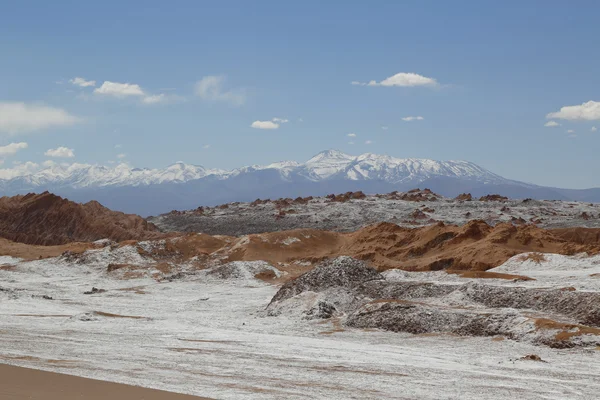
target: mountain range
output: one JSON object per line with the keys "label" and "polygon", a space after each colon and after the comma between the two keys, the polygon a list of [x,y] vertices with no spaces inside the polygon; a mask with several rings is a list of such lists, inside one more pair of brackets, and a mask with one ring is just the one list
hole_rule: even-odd
{"label": "mountain range", "polygon": [[236,201],[251,201],[258,198],[296,197],[362,190],[366,193],[380,193],[426,187],[445,196],[452,197],[467,191],[475,196],[496,193],[515,198],[532,198],[554,200],[600,201],[600,189],[575,190],[545,187],[507,179],[468,161],[439,161],[409,158],[405,159],[367,153],[357,156],[352,156],[336,150],[326,150],[303,163],[284,161],[261,166],[255,165],[229,170],[211,169],[179,162],[162,169],[132,168],[126,164],[110,167],[77,163],[66,166],[54,165],[36,172],[10,179],[0,179],[0,191],[5,195],[49,191],[79,202],[96,200],[112,209],[143,215],[155,215],[175,209],[187,209]]}

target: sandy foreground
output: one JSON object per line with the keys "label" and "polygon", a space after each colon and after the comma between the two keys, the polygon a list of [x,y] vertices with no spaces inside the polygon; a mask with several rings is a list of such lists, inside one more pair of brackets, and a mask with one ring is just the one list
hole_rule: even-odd
{"label": "sandy foreground", "polygon": [[102,400],[106,399],[119,400],[200,400],[200,397],[185,395],[121,384],[114,383],[43,371],[0,364],[0,399],[15,400]]}
{"label": "sandy foreground", "polygon": [[[293,308],[277,317],[266,315],[264,310],[279,287],[253,278],[242,270],[240,276],[221,279],[199,274],[172,281],[157,282],[152,278],[116,279],[106,274],[106,262],[134,262],[139,254],[131,249],[121,248],[112,252],[97,250],[83,263],[73,263],[57,258],[22,263],[5,257],[2,261],[15,267],[0,271],[0,363],[211,398],[228,399],[382,399],[595,399],[600,391],[599,351],[591,348],[555,349],[512,340],[486,337],[462,337],[440,334],[417,335],[370,330],[343,328],[336,319],[317,321],[304,320]],[[597,265],[584,260],[591,267],[582,276],[582,284],[587,285]],[[578,271],[570,271],[563,276],[551,278],[565,283]],[[419,279],[440,280],[441,274],[414,275]],[[521,359],[528,354],[537,354],[544,362]],[[93,286],[106,290],[92,294],[83,294]],[[542,285],[541,275],[538,281],[526,282],[522,285]],[[7,381],[2,371],[0,382]],[[568,262],[576,267],[577,259]]]}

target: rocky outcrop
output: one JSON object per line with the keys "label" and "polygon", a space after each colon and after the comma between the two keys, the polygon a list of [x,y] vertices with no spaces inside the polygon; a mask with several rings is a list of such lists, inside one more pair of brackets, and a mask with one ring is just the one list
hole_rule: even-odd
{"label": "rocky outcrop", "polygon": [[566,348],[579,346],[592,347],[600,344],[600,293],[556,289],[534,288],[471,282],[453,284],[430,281],[386,279],[363,262],[346,257],[340,257],[334,260],[325,262],[313,270],[287,283],[273,298],[267,309],[267,315],[276,316],[286,313],[299,316],[303,319],[328,319],[336,317],[336,322],[348,327],[364,329],[379,329],[416,334],[451,334],[463,336],[496,336],[558,348]]}
{"label": "rocky outcrop", "polygon": [[365,263],[350,257],[343,256],[335,259],[323,261],[319,266],[282,286],[273,298],[272,303],[291,298],[301,293],[309,291],[318,292],[333,288],[344,288],[351,289],[365,282],[375,280],[380,280],[384,278],[374,269],[366,265]]}
{"label": "rocky outcrop", "polygon": [[83,204],[76,203],[47,192],[39,194],[31,194],[0,198],[0,236],[15,242],[38,245],[56,245],[79,241],[88,242],[106,238],[116,241],[149,239],[157,237],[159,233],[156,227],[139,216],[112,211],[97,202],[93,201]]}

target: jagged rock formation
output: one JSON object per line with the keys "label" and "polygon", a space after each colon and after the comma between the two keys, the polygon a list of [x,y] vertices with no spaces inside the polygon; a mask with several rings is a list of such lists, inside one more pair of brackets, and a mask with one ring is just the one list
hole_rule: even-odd
{"label": "jagged rock formation", "polygon": [[31,194],[0,198],[0,236],[15,242],[37,245],[56,245],[79,241],[88,242],[106,238],[117,241],[133,239],[137,240],[158,237],[160,233],[156,227],[139,216],[112,211],[97,202],[93,201],[83,204],[76,203],[47,192],[39,194]]}
{"label": "jagged rock formation", "polygon": [[336,318],[347,327],[367,329],[380,329],[417,334],[449,333],[462,336],[497,336],[559,348],[566,348],[578,346],[597,346],[600,342],[600,294],[593,292],[580,292],[560,289],[532,288],[474,282],[451,284],[423,281],[388,280],[365,263],[348,257],[341,257],[323,263],[311,271],[289,282],[278,291],[267,308],[267,315],[277,316],[283,313],[304,315],[303,319],[325,319]]}

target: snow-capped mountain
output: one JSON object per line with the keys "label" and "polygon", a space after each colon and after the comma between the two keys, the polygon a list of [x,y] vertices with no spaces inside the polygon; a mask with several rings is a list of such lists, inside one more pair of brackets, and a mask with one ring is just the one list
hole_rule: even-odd
{"label": "snow-capped mountain", "polygon": [[77,188],[85,188],[115,186],[135,186],[168,183],[181,183],[211,175],[226,174],[220,170],[209,170],[201,166],[190,165],[179,162],[162,169],[132,168],[126,164],[120,164],[114,167],[110,167],[75,163],[67,166],[54,165],[36,172],[7,180],[0,180],[0,187],[4,186],[9,188],[17,186],[28,187],[34,189],[38,187],[53,186]]}
{"label": "snow-capped mountain", "polygon": [[0,179],[0,190],[5,196],[29,192],[41,192],[47,190],[76,201],[96,200],[113,209],[145,215],[162,213],[175,209],[185,209],[236,201],[251,201],[257,198],[271,198],[316,195],[361,190],[367,193],[387,192],[395,190],[403,191],[418,187],[427,187],[445,196],[454,196],[463,192],[470,192],[476,195],[495,193],[524,198],[600,200],[600,190],[572,191],[542,187],[506,179],[470,162],[464,161],[439,161],[409,158],[404,159],[370,153],[354,156],[335,150],[328,150],[320,153],[303,163],[292,161],[283,161],[265,165],[248,166],[226,171],[178,162],[163,169],[133,168],[124,163],[113,167],[83,164],[60,165],[54,164],[46,168],[9,179]]}
{"label": "snow-capped mountain", "polygon": [[327,150],[316,155],[304,163],[289,161],[278,162],[262,166],[257,165],[238,168],[230,171],[211,169],[179,162],[162,169],[132,168],[126,164],[110,167],[75,163],[68,166],[54,165],[39,171],[8,180],[0,180],[0,184],[5,190],[16,189],[33,189],[44,187],[95,188],[113,186],[139,186],[169,183],[183,183],[209,177],[222,180],[260,171],[271,170],[276,171],[284,181],[305,180],[316,182],[334,179],[359,180],[379,180],[391,183],[418,182],[435,177],[447,177],[473,179],[485,183],[498,183],[506,180],[472,163],[464,161],[438,161],[423,159],[403,159],[369,153],[353,156],[334,150]]}

